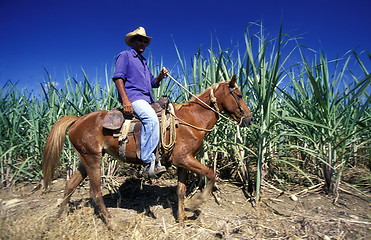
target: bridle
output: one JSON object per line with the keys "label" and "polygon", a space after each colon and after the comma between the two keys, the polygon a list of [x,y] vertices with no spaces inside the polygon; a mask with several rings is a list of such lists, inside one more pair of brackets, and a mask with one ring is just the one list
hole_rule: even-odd
{"label": "bridle", "polygon": [[[223,117],[231,122],[232,122],[229,118],[227,118],[223,115],[222,115],[220,111],[217,103],[217,99],[215,96],[214,91],[214,87],[210,88],[210,96],[211,102],[215,109],[211,108],[212,107],[203,102],[206,106],[218,114],[218,115]],[[242,116],[241,117],[239,123],[240,124],[241,124],[245,115],[245,113],[241,105],[240,101],[242,98],[243,97],[235,93],[235,90],[239,88],[235,87],[232,88],[228,86],[230,93],[233,97],[235,100],[240,111]],[[232,123],[236,124],[235,123],[235,122]]]}
{"label": "bridle", "polygon": [[235,92],[235,90],[238,88],[236,87],[232,88],[229,88],[231,95],[233,96],[237,103],[239,109],[243,116],[245,115],[244,111],[241,105],[240,101],[242,98],[242,96],[241,95],[237,95]]}

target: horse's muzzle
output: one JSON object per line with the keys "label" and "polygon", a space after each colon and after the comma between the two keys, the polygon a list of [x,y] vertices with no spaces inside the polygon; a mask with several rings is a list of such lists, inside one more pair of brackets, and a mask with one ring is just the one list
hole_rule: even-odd
{"label": "horse's muzzle", "polygon": [[249,117],[251,118],[242,118],[240,125],[242,127],[246,127],[250,126],[254,119],[252,118],[254,117]]}

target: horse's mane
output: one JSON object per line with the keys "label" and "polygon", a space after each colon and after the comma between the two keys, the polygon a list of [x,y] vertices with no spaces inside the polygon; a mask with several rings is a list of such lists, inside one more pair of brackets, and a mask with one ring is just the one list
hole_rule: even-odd
{"label": "horse's mane", "polygon": [[216,83],[209,87],[203,92],[197,95],[196,96],[196,97],[192,97],[188,102],[184,103],[175,104],[175,110],[178,110],[185,106],[187,106],[191,104],[191,103],[196,101],[196,98],[200,98],[204,95],[211,91],[211,89],[216,90],[222,84],[226,83],[225,81],[221,81],[223,82]]}

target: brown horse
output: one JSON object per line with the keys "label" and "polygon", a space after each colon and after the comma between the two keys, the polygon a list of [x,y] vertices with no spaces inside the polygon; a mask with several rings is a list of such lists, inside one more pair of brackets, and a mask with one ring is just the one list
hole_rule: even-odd
{"label": "brown horse", "polygon": [[[212,129],[219,117],[219,113],[223,111],[242,126],[248,126],[253,117],[236,84],[236,79],[234,75],[229,82],[222,82],[214,85],[198,96],[183,104],[175,104],[175,115],[179,122],[176,132],[176,136],[174,148],[164,164],[166,165],[173,164],[178,168],[178,184],[177,188],[178,202],[178,221],[182,222],[186,219],[184,203],[186,192],[186,182],[188,171],[206,176],[209,181],[202,194],[204,200],[210,193],[216,180],[216,175],[214,171],[208,168],[194,158],[202,145],[203,141],[208,129]],[[44,186],[47,188],[53,177],[54,170],[60,158],[67,128],[69,138],[80,158],[78,169],[66,184],[60,212],[64,209],[76,187],[88,176],[90,183],[90,195],[104,221],[108,222],[110,215],[103,201],[101,189],[101,158],[106,152],[119,160],[119,142],[101,126],[107,111],[96,111],[80,117],[70,116],[64,116],[56,122],[49,134],[44,148],[43,163]],[[126,150],[126,163],[142,164],[141,160],[137,158],[134,136],[129,135]]]}

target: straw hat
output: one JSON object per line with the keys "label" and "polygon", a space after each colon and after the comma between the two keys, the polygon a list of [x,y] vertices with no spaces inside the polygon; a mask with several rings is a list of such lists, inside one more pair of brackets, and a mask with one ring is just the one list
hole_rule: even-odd
{"label": "straw hat", "polygon": [[148,39],[148,46],[151,40],[153,38],[148,36],[147,37],[145,29],[142,27],[140,27],[138,28],[132,32],[129,32],[129,33],[125,35],[124,39],[127,45],[131,47],[132,47],[131,44],[131,39],[135,36],[139,36],[144,37]]}

